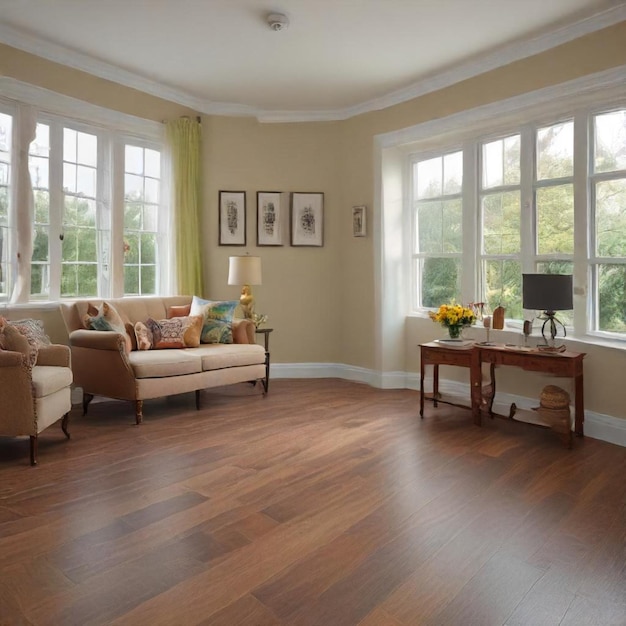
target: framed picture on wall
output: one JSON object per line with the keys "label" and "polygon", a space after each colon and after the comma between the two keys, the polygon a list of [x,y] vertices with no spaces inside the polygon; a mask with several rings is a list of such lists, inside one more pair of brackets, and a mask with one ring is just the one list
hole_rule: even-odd
{"label": "framed picture on wall", "polygon": [[283,227],[284,219],[283,214],[284,194],[281,192],[269,192],[259,191],[257,194],[257,246],[283,246]]}
{"label": "framed picture on wall", "polygon": [[219,191],[219,245],[246,246],[246,195],[245,191]]}
{"label": "framed picture on wall", "polygon": [[366,206],[354,206],[352,209],[352,214],[353,236],[356,237],[366,237]]}
{"label": "framed picture on wall", "polygon": [[324,193],[307,193],[293,192],[291,195],[291,210],[290,214],[291,220],[291,246],[323,246],[323,225]]}

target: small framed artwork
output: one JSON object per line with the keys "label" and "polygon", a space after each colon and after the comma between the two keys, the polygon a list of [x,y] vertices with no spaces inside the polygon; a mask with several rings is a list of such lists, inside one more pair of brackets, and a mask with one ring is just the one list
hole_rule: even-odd
{"label": "small framed artwork", "polygon": [[366,237],[366,206],[354,206],[352,209],[352,214],[353,236],[356,237]]}
{"label": "small framed artwork", "polygon": [[219,245],[246,246],[246,191],[219,191]]}
{"label": "small framed artwork", "polygon": [[259,191],[257,194],[257,246],[283,246],[283,192],[265,192]]}
{"label": "small framed artwork", "polygon": [[324,193],[307,193],[291,192],[291,246],[323,246],[323,223]]}

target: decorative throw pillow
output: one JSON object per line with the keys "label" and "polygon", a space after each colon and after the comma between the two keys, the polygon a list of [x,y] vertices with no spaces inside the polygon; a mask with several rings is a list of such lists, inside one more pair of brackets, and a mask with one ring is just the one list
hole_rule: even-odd
{"label": "decorative throw pillow", "polygon": [[18,352],[22,353],[26,358],[27,363],[31,368],[35,365],[38,354],[38,349],[30,342],[28,338],[24,335],[13,325],[8,323],[4,318],[0,318],[0,348],[4,350]]}
{"label": "decorative throw pillow", "polygon": [[177,317],[158,321],[151,318],[146,319],[145,325],[152,336],[152,349],[158,349],[178,348],[193,347],[198,347],[200,343],[200,336],[202,328],[202,316],[188,316],[186,317]]}
{"label": "decorative throw pillow", "polygon": [[134,327],[135,336],[136,336],[137,349],[141,351],[142,350],[149,350],[152,348],[153,340],[153,335],[151,330],[142,322],[137,322]]}
{"label": "decorative throw pillow", "polygon": [[99,308],[92,304],[88,304],[87,314],[83,320],[85,328],[100,331],[113,331],[122,334],[125,339],[127,352],[132,351],[132,342],[130,336],[126,331],[126,327],[124,322],[118,312],[110,303],[103,301]]}
{"label": "decorative throw pillow", "polygon": [[44,325],[42,320],[32,319],[21,319],[23,320],[8,321],[8,324],[17,328],[20,333],[26,337],[31,345],[35,346],[37,350],[42,347],[51,346],[51,342],[44,329]]}
{"label": "decorative throw pillow", "polygon": [[216,301],[204,300],[194,295],[191,306],[191,315],[202,315],[203,319],[203,324],[201,340],[202,343],[232,343],[232,322],[234,313],[239,301]]}

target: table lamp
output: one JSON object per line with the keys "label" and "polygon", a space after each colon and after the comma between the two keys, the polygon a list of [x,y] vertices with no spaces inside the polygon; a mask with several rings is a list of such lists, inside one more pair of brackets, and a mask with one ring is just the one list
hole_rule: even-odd
{"label": "table lamp", "polygon": [[229,264],[228,285],[242,285],[240,300],[240,304],[245,317],[252,320],[254,311],[254,298],[252,294],[251,285],[262,285],[261,259],[257,256],[245,255],[247,256],[233,256],[229,257]]}
{"label": "table lamp", "polygon": [[[573,284],[572,275],[550,274],[523,274],[522,305],[524,309],[543,311],[543,317],[539,318],[545,320],[542,327],[542,335],[547,344],[554,348],[554,344],[557,333],[557,324],[562,327],[564,336],[566,336],[565,325],[556,318],[556,312],[560,310],[571,310],[573,306]],[[550,343],[544,333],[548,325],[550,333]]]}

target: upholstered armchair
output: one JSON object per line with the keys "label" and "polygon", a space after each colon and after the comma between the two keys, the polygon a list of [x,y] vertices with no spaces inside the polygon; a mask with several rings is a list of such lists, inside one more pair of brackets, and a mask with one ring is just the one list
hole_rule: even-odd
{"label": "upholstered armchair", "polygon": [[30,436],[30,457],[31,465],[37,465],[38,434],[60,419],[64,435],[69,439],[68,422],[71,400],[72,371],[70,367],[70,350],[68,346],[60,345],[51,345],[39,348],[35,364],[31,366],[29,358],[21,352],[8,350],[0,350],[0,436],[7,436],[11,437]]}

